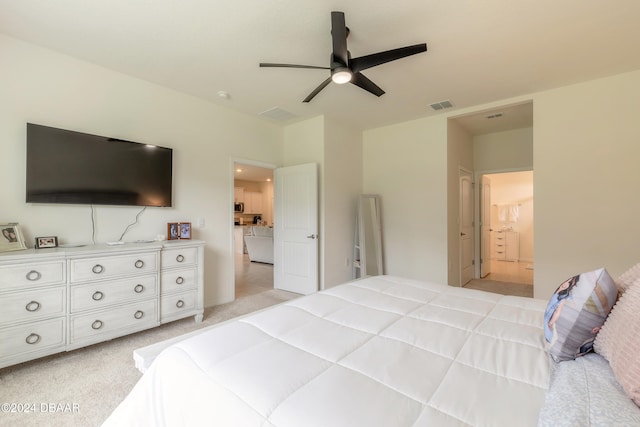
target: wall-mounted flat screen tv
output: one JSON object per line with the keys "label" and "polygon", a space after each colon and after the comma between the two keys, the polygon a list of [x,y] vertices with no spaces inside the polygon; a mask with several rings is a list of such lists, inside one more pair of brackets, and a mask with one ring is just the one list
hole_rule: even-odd
{"label": "wall-mounted flat screen tv", "polygon": [[46,203],[146,206],[168,207],[172,205],[172,149],[72,131],[28,123],[27,128],[26,161],[26,203]]}

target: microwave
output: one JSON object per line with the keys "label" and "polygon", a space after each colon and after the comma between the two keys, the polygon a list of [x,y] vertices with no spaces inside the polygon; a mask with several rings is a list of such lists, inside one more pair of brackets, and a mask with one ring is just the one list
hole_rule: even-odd
{"label": "microwave", "polygon": [[243,213],[244,211],[244,203],[234,203],[234,212],[237,213]]}

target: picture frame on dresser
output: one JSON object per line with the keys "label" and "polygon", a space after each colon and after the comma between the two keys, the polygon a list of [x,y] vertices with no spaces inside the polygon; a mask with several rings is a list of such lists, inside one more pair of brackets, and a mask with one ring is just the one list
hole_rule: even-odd
{"label": "picture frame on dresser", "polygon": [[167,232],[168,240],[176,240],[180,238],[180,232],[179,223],[175,222],[176,223],[168,223],[167,226]]}
{"label": "picture frame on dresser", "polygon": [[191,222],[176,222],[174,223],[167,223],[167,230],[168,240],[186,240],[191,239]]}
{"label": "picture frame on dresser", "polygon": [[184,222],[186,223],[181,223],[179,224],[180,230],[180,234],[179,238],[182,239],[191,239],[191,223],[189,222]]}
{"label": "picture frame on dresser", "polygon": [[50,248],[54,248],[58,247],[58,240],[57,236],[48,236],[44,237],[36,237],[35,242],[35,248],[37,249]]}
{"label": "picture frame on dresser", "polygon": [[2,235],[0,238],[0,252],[4,252],[22,250],[27,249],[26,244],[18,223],[9,223],[5,224],[0,224],[0,230],[2,231]]}

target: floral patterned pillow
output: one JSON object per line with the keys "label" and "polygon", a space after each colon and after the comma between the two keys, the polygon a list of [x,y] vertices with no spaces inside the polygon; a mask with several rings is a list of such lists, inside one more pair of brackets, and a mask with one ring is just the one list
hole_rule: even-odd
{"label": "floral patterned pillow", "polygon": [[562,283],[553,294],[546,308],[544,318],[544,330],[545,338],[548,344],[548,351],[555,361],[572,360],[577,357],[592,351],[595,338],[606,319],[617,298],[618,290],[614,281],[604,267],[596,270],[571,277]]}

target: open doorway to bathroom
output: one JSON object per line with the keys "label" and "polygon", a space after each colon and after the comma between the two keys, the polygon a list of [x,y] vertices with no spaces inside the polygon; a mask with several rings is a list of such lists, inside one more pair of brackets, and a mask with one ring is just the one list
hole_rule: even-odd
{"label": "open doorway to bathroom", "polygon": [[254,165],[234,162],[234,223],[233,227],[234,247],[235,298],[261,293],[273,289],[274,285],[273,274],[273,199],[274,195],[273,176],[273,169]]}
{"label": "open doorway to bathroom", "polygon": [[509,287],[520,288],[523,296],[533,296],[534,243],[534,221],[533,170],[524,171],[482,174],[479,178],[480,186],[480,219],[481,227],[480,236],[481,266],[479,279],[474,280],[474,286],[492,287],[500,289],[502,283],[509,283]]}

